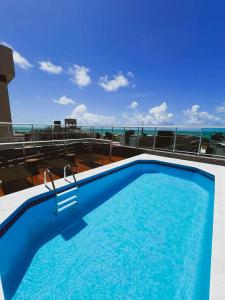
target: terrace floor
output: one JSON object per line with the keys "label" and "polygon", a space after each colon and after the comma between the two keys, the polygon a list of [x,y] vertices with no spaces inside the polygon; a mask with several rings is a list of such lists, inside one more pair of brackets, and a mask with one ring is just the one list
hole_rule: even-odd
{"label": "terrace floor", "polygon": [[[27,182],[33,185],[34,186],[36,186],[44,183],[44,168],[38,168],[39,174],[35,175],[34,174],[32,179],[32,177],[28,177],[26,178]],[[96,164],[95,168],[98,164],[101,165],[107,165],[114,162],[124,159],[123,157],[119,156],[111,156],[111,160],[109,157],[110,156],[103,156],[101,160],[92,161],[93,165]],[[93,168],[93,166],[91,167],[86,164],[84,164],[82,160],[77,159],[76,162],[77,167],[73,167],[73,171],[76,173],[80,173],[91,169]],[[63,176],[61,176],[54,174],[53,175],[53,180],[61,178]],[[6,195],[1,187],[0,188],[0,197]],[[21,185],[21,190],[24,189],[23,185],[22,187]],[[18,184],[18,188],[20,188],[19,183],[16,184]]]}

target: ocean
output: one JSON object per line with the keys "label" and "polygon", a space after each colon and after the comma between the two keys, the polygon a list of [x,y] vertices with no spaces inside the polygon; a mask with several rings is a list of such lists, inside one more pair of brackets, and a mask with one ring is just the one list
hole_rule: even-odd
{"label": "ocean", "polygon": [[[111,127],[94,127],[94,132],[97,133],[97,132],[103,136],[107,133],[106,132],[112,133],[112,131],[114,135],[124,135],[124,127]],[[211,139],[211,136],[216,133],[220,133],[224,135],[225,137],[225,128],[212,128],[208,127],[210,128],[202,128],[202,137],[205,138]],[[198,128],[180,128],[180,130],[178,126],[178,130],[175,132],[179,135],[184,135],[201,136],[201,130]],[[148,128],[144,127],[143,130],[140,126],[138,131],[138,127],[134,127],[130,128],[125,128],[126,132],[128,130],[133,130],[135,135],[141,134],[142,131],[145,135],[153,135],[156,133],[155,132],[154,128],[150,127]],[[21,133],[30,133],[32,130],[32,126],[30,125],[13,125],[13,132],[16,133],[20,132]],[[48,129],[49,131],[51,128],[50,124],[49,126],[35,125],[37,126],[33,126],[33,130],[37,131],[44,131]],[[86,127],[81,127],[81,132],[91,132],[93,129],[93,127],[85,126]],[[171,128],[164,126],[166,127],[161,128],[157,128],[158,131],[173,131],[173,128]]]}

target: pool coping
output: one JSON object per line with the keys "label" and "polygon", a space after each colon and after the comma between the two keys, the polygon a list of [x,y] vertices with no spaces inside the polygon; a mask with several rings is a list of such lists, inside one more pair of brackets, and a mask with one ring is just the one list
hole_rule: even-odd
{"label": "pool coping", "polygon": [[[212,250],[211,266],[210,289],[210,299],[215,300],[225,299],[225,289],[224,287],[225,277],[225,203],[223,200],[223,194],[225,197],[225,167],[223,166],[209,164],[191,161],[148,154],[142,154],[94,169],[83,172],[76,175],[77,181],[80,186],[95,179],[104,176],[135,163],[142,162],[148,162],[165,164],[169,165],[171,164],[184,169],[190,168],[194,171],[203,172],[205,175],[210,174],[215,178],[215,189],[214,210],[213,227]],[[40,185],[28,189],[4,196],[0,197],[0,229],[12,222],[15,217],[17,218],[32,206],[49,199],[54,195],[53,191],[46,188],[45,185]],[[73,186],[72,180],[72,176],[69,176],[68,181],[72,182],[65,184],[65,179],[59,179],[55,181],[57,189],[68,189]],[[43,197],[41,201],[38,201],[41,193]]]}

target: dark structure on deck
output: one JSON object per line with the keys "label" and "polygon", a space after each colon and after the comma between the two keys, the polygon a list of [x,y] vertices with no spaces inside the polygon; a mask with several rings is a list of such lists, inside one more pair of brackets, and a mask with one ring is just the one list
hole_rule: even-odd
{"label": "dark structure on deck", "polygon": [[[7,122],[11,123],[12,122],[11,115],[9,99],[8,92],[8,83],[15,77],[14,66],[12,49],[9,48],[2,45],[0,45],[0,122]],[[0,124],[0,138],[8,137],[11,129],[11,126],[2,125],[2,127]]]}

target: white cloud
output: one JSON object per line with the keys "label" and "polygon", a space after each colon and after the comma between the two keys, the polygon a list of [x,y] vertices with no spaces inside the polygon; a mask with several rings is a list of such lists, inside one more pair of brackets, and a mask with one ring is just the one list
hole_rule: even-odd
{"label": "white cloud", "polygon": [[109,80],[107,75],[100,77],[99,81],[98,82],[99,86],[103,88],[104,90],[108,92],[117,91],[119,88],[128,86],[129,84],[129,80],[121,73],[123,72],[119,72],[118,74],[113,76],[113,79]]}
{"label": "white cloud", "polygon": [[23,57],[20,53],[14,50],[13,51],[13,55],[14,63],[16,64],[23,69],[27,69],[26,70],[34,66],[30,64],[27,59]]}
{"label": "white cloud", "polygon": [[122,115],[126,122],[126,123],[134,126],[137,125],[163,125],[170,124],[171,120],[172,120],[173,114],[169,112],[168,111],[167,105],[164,101],[161,105],[153,107],[148,110],[148,113],[142,113],[124,114]]}
{"label": "white cloud", "polygon": [[66,97],[66,96],[62,96],[57,99],[53,99],[52,102],[62,105],[75,104],[75,102],[71,99]]}
{"label": "white cloud", "polygon": [[128,125],[133,126],[150,125],[154,125],[152,126],[171,124],[171,122],[173,115],[172,113],[168,112],[167,104],[164,101],[161,105],[150,108],[147,113],[133,113],[129,114],[125,113],[117,117],[110,115],[104,115],[96,114],[89,112],[87,106],[84,104],[77,105],[72,112],[68,117],[72,118],[76,118],[80,125],[95,126],[119,126]]}
{"label": "white cloud", "polygon": [[2,42],[1,43],[1,44],[12,49],[13,51],[13,55],[14,63],[16,64],[23,69],[27,70],[28,69],[32,67],[33,67],[33,65],[29,63],[27,59],[24,57],[10,45],[8,43]]}
{"label": "white cloud", "polygon": [[173,117],[173,114],[168,112],[167,109],[167,103],[165,102],[164,101],[161,105],[153,107],[154,108],[149,109],[149,114],[152,118],[156,125],[157,124],[164,124],[170,122],[172,117]]}
{"label": "white cloud", "polygon": [[75,84],[79,86],[81,88],[87,86],[91,83],[91,79],[88,73],[89,73],[90,70],[84,66],[74,65],[74,66],[69,68],[69,72],[72,76],[71,81]]}
{"label": "white cloud", "polygon": [[74,108],[70,116],[67,117],[72,118],[78,119],[77,120],[80,125],[90,126],[88,125],[99,126],[111,126],[116,124],[116,120],[114,116],[112,116],[96,114],[88,112],[87,106],[83,104],[80,104]]}
{"label": "white cloud", "polygon": [[199,111],[200,107],[200,106],[196,104],[197,105],[193,105],[190,109],[186,109],[183,113],[186,119],[185,118],[184,123],[191,125],[207,125],[218,124],[222,122],[221,118],[209,113],[205,111]]}
{"label": "white cloud", "polygon": [[216,107],[216,111],[219,113],[221,113],[225,112],[225,102],[223,103],[222,104],[222,105]]}
{"label": "white cloud", "polygon": [[135,74],[134,76],[133,72],[129,71],[128,70],[127,74],[129,77],[134,78],[135,78]]}
{"label": "white cloud", "polygon": [[129,108],[134,109],[138,106],[138,102],[136,101],[132,101],[130,105],[129,104]]}
{"label": "white cloud", "polygon": [[40,61],[38,62],[39,64],[39,68],[43,71],[53,74],[60,74],[63,70],[61,66],[54,65],[54,64],[49,61]]}

